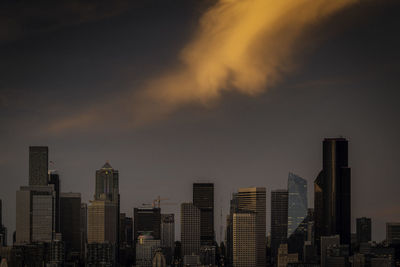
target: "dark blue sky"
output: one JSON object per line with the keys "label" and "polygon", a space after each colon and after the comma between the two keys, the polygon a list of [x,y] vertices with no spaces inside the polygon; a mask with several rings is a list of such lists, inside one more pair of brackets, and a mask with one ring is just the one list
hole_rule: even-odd
{"label": "dark blue sky", "polygon": [[[220,211],[222,207],[224,223],[231,193],[240,187],[263,186],[267,187],[267,231],[269,231],[269,190],[287,187],[287,174],[292,171],[309,181],[309,205],[313,204],[313,182],[322,167],[322,140],[326,137],[344,136],[350,141],[349,162],[352,169],[352,217],[373,217],[373,239],[382,240],[385,234],[385,221],[400,221],[399,173],[398,168],[400,146],[399,101],[400,69],[399,4],[394,1],[367,1],[342,11],[307,30],[294,53],[296,67],[269,90],[255,97],[228,91],[214,104],[207,107],[188,105],[163,118],[140,127],[130,127],[129,116],[124,116],[124,107],[113,104],[115,99],[141,86],[161,73],[177,65],[179,52],[192,37],[201,16],[215,1],[178,0],[180,1],[120,1],[70,5],[67,0],[51,5],[46,0],[34,4],[6,2],[0,4],[0,20],[4,26],[0,28],[0,196],[3,200],[3,217],[10,234],[15,230],[15,190],[28,183],[28,146],[33,145],[49,145],[50,157],[61,174],[63,191],[81,192],[86,202],[93,198],[95,170],[100,168],[107,159],[120,173],[121,210],[132,216],[132,208],[153,200],[159,195],[175,203],[191,200],[191,184],[198,179],[214,181],[216,188],[216,232],[219,240]],[[46,130],[48,125],[72,114],[77,114],[100,104],[105,106],[104,118],[87,127],[51,132]],[[179,230],[179,206],[165,206],[165,212],[176,212]]]}

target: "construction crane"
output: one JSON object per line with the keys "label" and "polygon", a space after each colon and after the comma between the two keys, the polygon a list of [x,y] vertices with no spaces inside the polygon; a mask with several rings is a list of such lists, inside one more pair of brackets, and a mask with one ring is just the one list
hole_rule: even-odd
{"label": "construction crane", "polygon": [[155,198],[151,204],[149,203],[143,203],[142,206],[151,206],[153,208],[161,208],[161,205],[166,206],[169,205],[177,205],[177,203],[167,203],[163,202],[162,205],[161,202],[165,200],[170,200],[167,198],[161,198],[159,195],[156,199]]}

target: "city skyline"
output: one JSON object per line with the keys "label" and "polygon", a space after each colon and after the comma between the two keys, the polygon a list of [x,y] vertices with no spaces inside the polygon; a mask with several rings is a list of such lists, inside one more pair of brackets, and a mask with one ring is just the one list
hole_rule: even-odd
{"label": "city skyline", "polygon": [[[75,21],[74,12],[62,0],[63,10],[48,6],[39,15],[30,9],[17,17],[19,6],[4,5],[10,15],[2,14],[0,21],[11,21],[27,30],[6,36],[0,28],[0,120],[3,126],[0,131],[0,151],[2,221],[8,230],[8,243],[11,244],[16,222],[15,192],[22,186],[29,185],[29,146],[47,146],[49,169],[58,171],[62,192],[80,192],[83,203],[95,199],[95,172],[108,161],[119,173],[120,211],[132,217],[133,210],[161,196],[179,204],[192,201],[192,183],[208,180],[214,184],[214,235],[219,241],[221,220],[224,227],[232,193],[240,188],[266,187],[266,232],[270,229],[270,191],[287,187],[288,173],[296,173],[308,182],[308,207],[314,207],[313,183],[322,167],[322,142],[324,138],[343,136],[349,140],[349,165],[352,171],[351,212],[351,232],[356,232],[356,218],[372,218],[372,240],[385,240],[386,222],[400,221],[397,168],[400,130],[398,119],[399,78],[397,74],[400,42],[397,16],[400,4],[395,1],[373,1],[369,4],[361,3],[338,10],[307,28],[292,52],[294,57],[280,59],[279,69],[284,69],[282,62],[294,65],[291,71],[281,71],[277,83],[264,85],[258,94],[251,95],[227,88],[218,92],[219,98],[200,104],[186,103],[159,119],[133,127],[124,105],[116,105],[114,100],[140,90],[148,81],[159,80],[160,74],[180,66],[179,54],[191,44],[199,30],[199,22],[217,1],[166,1],[158,5],[152,0],[135,6],[124,1],[92,9],[81,6],[76,7],[83,20]],[[176,239],[180,238],[180,205],[164,206],[163,213],[175,213]],[[96,119],[85,112],[93,108]],[[33,25],[27,25],[27,17],[33,17]],[[84,118],[76,119],[75,114],[82,114]],[[99,104],[108,111],[98,110]],[[42,22],[54,23],[54,28]]]}

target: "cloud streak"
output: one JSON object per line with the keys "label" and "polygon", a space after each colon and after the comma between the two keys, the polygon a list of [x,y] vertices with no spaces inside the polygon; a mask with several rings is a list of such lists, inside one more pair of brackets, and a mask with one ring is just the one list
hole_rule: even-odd
{"label": "cloud streak", "polygon": [[[143,89],[134,91],[133,96],[124,97],[123,105],[127,105],[131,123],[135,126],[163,118],[176,110],[185,106],[194,104],[208,106],[219,100],[223,92],[233,91],[253,96],[262,93],[282,79],[283,75],[291,71],[296,66],[292,56],[301,48],[300,38],[309,27],[319,23],[329,16],[357,2],[357,0],[337,0],[333,1],[321,0],[220,0],[201,17],[197,31],[192,40],[181,50],[178,66],[149,81]],[[59,125],[74,127],[73,122],[86,121],[95,117],[83,114],[83,120],[67,118],[69,123]],[[91,115],[98,112],[90,110]]]}

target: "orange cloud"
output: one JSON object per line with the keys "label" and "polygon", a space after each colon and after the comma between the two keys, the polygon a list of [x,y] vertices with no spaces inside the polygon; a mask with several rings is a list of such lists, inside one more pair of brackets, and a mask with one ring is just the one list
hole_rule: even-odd
{"label": "orange cloud", "polygon": [[[299,39],[308,27],[319,22],[328,16],[358,1],[357,0],[220,0],[201,17],[197,33],[181,52],[179,57],[180,65],[173,69],[149,81],[145,87],[129,96],[124,97],[124,101],[116,105],[127,105],[128,111],[132,124],[136,126],[166,116],[182,106],[193,104],[207,105],[219,99],[223,91],[234,91],[249,95],[256,95],[262,93],[281,79],[283,75],[293,68],[293,53],[299,49]],[[87,124],[88,119],[95,120],[92,110],[89,116],[80,114],[80,118],[72,119],[68,118],[65,122],[58,122],[57,130],[75,127],[82,123]]]}
{"label": "orange cloud", "polygon": [[219,98],[224,90],[231,90],[250,95],[257,95],[275,84],[283,74],[292,68],[292,54],[296,49],[296,42],[307,27],[351,4],[357,0],[337,0],[333,1],[317,0],[221,0],[202,16],[198,31],[191,42],[184,48],[180,55],[182,66],[163,75],[149,82],[147,87],[136,95],[132,110],[135,121],[151,120],[165,115],[184,105],[195,103],[206,104]]}

